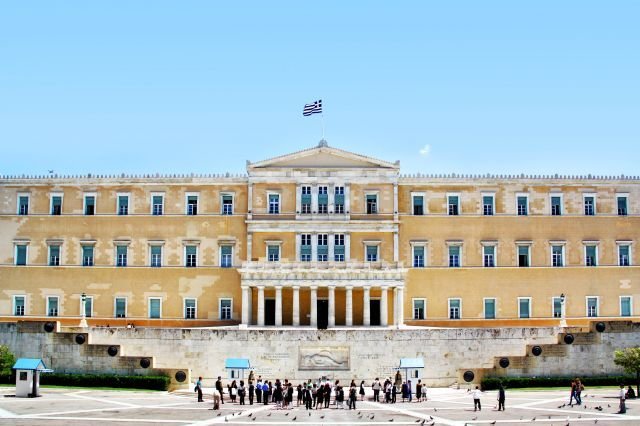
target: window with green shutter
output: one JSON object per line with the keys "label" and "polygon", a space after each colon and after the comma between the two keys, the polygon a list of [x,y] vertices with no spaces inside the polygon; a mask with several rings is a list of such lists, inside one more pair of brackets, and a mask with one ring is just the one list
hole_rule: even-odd
{"label": "window with green shutter", "polygon": [[52,196],[51,203],[51,215],[61,215],[62,201],[62,196]]}
{"label": "window with green shutter", "polygon": [[280,253],[279,246],[277,245],[269,245],[267,250],[268,254],[268,261],[272,262],[276,262],[280,260]]}
{"label": "window with green shutter", "polygon": [[495,267],[495,246],[491,245],[486,245],[484,246],[483,247],[483,261],[484,267]]}
{"label": "window with green shutter", "polygon": [[221,255],[221,267],[231,267],[233,266],[232,251],[232,246],[228,245],[225,245],[220,247]]}
{"label": "window with green shutter", "polygon": [[562,198],[559,196],[552,196],[551,199],[551,214],[554,216],[558,216],[562,215]]}
{"label": "window with green shutter", "polygon": [[23,266],[27,264],[27,246],[25,245],[16,245],[16,263],[14,264],[18,265]]}
{"label": "window with green shutter", "polygon": [[529,267],[530,265],[529,254],[530,247],[527,245],[521,245],[519,246],[518,247],[518,266],[521,267]]}
{"label": "window with green shutter", "polygon": [[425,266],[425,250],[424,246],[414,246],[413,249],[413,267],[417,268],[421,268]]}
{"label": "window with green shutter", "polygon": [[451,195],[452,196],[448,196],[448,215],[459,215],[459,198],[460,197]]}
{"label": "window with green shutter", "polygon": [[377,262],[378,260],[378,246],[374,245],[370,245],[366,246],[366,261],[369,262]]}
{"label": "window with green shutter", "polygon": [[526,298],[523,298],[519,299],[519,318],[530,318],[530,299]]}
{"label": "window with green shutter", "polygon": [[494,319],[496,318],[496,314],[495,310],[496,306],[496,302],[495,299],[485,299],[484,302],[484,314],[485,319]]}
{"label": "window with green shutter", "polygon": [[528,215],[528,197],[524,196],[518,196],[517,199],[517,215],[521,216],[525,216]]}
{"label": "window with green shutter", "polygon": [[419,196],[415,195],[417,196],[413,196],[413,215],[423,215],[424,213],[424,198],[423,196]]}
{"label": "window with green shutter", "polygon": [[161,267],[162,265],[162,246],[160,245],[151,245],[150,249],[151,255],[151,267]]}
{"label": "window with green shutter", "polygon": [[186,267],[196,267],[197,265],[197,246],[193,245],[187,245],[185,248],[186,263],[185,264]]}
{"label": "window with green shutter", "polygon": [[153,196],[152,197],[152,215],[163,215],[163,207],[164,197],[161,195],[155,195]]}
{"label": "window with green shutter", "polygon": [[60,264],[60,246],[56,245],[52,245],[50,246],[49,247],[49,266],[59,266]]}
{"label": "window with green shutter", "polygon": [[630,264],[630,249],[629,245],[621,245],[618,247],[619,253],[619,266],[629,266]]}
{"label": "window with green shutter", "polygon": [[20,196],[19,198],[18,211],[18,215],[28,215],[29,213],[29,197],[27,196]]}
{"label": "window with green shutter", "polygon": [[460,246],[456,245],[451,245],[448,247],[449,259],[449,267],[460,267]]}
{"label": "window with green shutter", "polygon": [[128,247],[125,245],[117,245],[116,248],[116,266],[121,267],[126,267],[127,265],[127,255]]}
{"label": "window with green shutter", "polygon": [[197,215],[198,213],[198,196],[196,195],[190,195],[188,196],[187,197],[187,215]]}
{"label": "window with green shutter", "polygon": [[83,245],[82,248],[82,257],[83,255],[82,264],[84,266],[93,266],[94,264],[94,249],[93,245]]}
{"label": "window with green shutter", "polygon": [[280,197],[279,194],[269,194],[269,203],[268,210],[269,214],[279,214],[280,211],[279,204]]}
{"label": "window with green shutter", "polygon": [[585,255],[586,253],[585,261],[585,265],[588,266],[597,266],[597,250],[595,245],[587,245],[585,249]]}
{"label": "window with green shutter", "polygon": [[85,198],[84,214],[87,215],[95,215],[95,196],[91,196],[87,195]]}
{"label": "window with green shutter", "polygon": [[617,209],[618,215],[622,216],[626,216],[627,214],[627,197],[619,196],[617,198]]}
{"label": "window with green shutter", "polygon": [[620,308],[621,316],[631,316],[632,312],[631,297],[629,296],[622,296],[620,299],[620,304],[621,304]]}
{"label": "window with green shutter", "polygon": [[367,194],[366,197],[366,210],[367,214],[377,214],[378,211],[377,206],[377,194]]}
{"label": "window with green shutter", "polygon": [[150,298],[149,301],[149,318],[161,318],[161,299],[159,298]]}
{"label": "window with green shutter", "polygon": [[118,197],[118,215],[128,215],[129,209],[129,197],[126,195],[121,195],[119,196]]}
{"label": "window with green shutter", "polygon": [[115,317],[118,318],[125,318],[126,316],[126,305],[127,299],[125,298],[116,298],[115,301]]}
{"label": "window with green shutter", "polygon": [[491,195],[486,195],[482,197],[483,199],[483,215],[493,215],[494,213],[494,197]]}

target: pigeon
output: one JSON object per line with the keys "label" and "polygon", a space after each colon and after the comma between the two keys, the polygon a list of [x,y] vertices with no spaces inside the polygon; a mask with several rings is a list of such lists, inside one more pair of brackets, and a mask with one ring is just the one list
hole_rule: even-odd
{"label": "pigeon", "polygon": [[362,417],[362,415],[360,415],[359,414],[358,419],[361,419]]}
{"label": "pigeon", "polygon": [[594,423],[597,424],[598,423],[598,419],[595,419]]}
{"label": "pigeon", "polygon": [[494,421],[490,422],[491,425],[495,425],[496,423],[495,419]]}
{"label": "pigeon", "polygon": [[424,425],[426,420],[427,419],[423,419],[421,423],[421,425]]}
{"label": "pigeon", "polygon": [[609,404],[607,404],[608,408],[610,408],[612,406]]}
{"label": "pigeon", "polygon": [[433,420],[433,417],[431,416],[428,417],[430,418],[428,419]]}
{"label": "pigeon", "polygon": [[253,417],[252,420],[253,421],[255,421],[257,417]]}
{"label": "pigeon", "polygon": [[311,412],[309,412],[308,415],[311,416]]}
{"label": "pigeon", "polygon": [[321,418],[319,419],[324,419],[325,416],[323,415],[319,417]]}
{"label": "pigeon", "polygon": [[217,416],[220,416],[221,414],[222,413],[218,413]]}
{"label": "pigeon", "polygon": [[477,420],[477,416],[475,416],[471,419],[474,421]]}
{"label": "pigeon", "polygon": [[438,411],[437,408],[434,407],[434,411],[437,412]]}
{"label": "pigeon", "polygon": [[285,416],[288,416],[289,414],[290,413],[285,413]]}
{"label": "pigeon", "polygon": [[297,417],[298,416],[294,416],[292,419],[292,421],[296,421]]}
{"label": "pigeon", "polygon": [[392,422],[394,421],[394,419],[390,419],[387,421]]}
{"label": "pigeon", "polygon": [[228,422],[228,420],[226,416],[225,416],[224,420],[226,421],[224,422]]}
{"label": "pigeon", "polygon": [[271,416],[271,413],[268,413],[267,416]]}
{"label": "pigeon", "polygon": [[372,420],[374,419],[375,415],[373,415],[369,418]]}
{"label": "pigeon", "polygon": [[360,415],[361,413],[359,410],[357,414]]}
{"label": "pigeon", "polygon": [[532,421],[536,421],[536,417],[534,417],[533,416]]}

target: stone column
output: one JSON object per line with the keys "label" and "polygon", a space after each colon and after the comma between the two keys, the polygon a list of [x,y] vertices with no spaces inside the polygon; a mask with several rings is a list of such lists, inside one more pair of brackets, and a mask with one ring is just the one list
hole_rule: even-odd
{"label": "stone column", "polygon": [[265,307],[264,302],[265,304],[264,293],[264,286],[258,286],[258,312],[257,325],[260,326],[264,326],[265,324],[265,311],[264,309]]}
{"label": "stone column", "polygon": [[328,237],[328,261],[332,263],[335,259],[334,251],[335,241],[335,234],[328,234],[327,239]]}
{"label": "stone column", "polygon": [[297,185],[296,188],[296,213],[297,215],[300,214],[301,210],[301,201],[302,187],[301,185]]}
{"label": "stone column", "polygon": [[353,287],[351,286],[347,286],[346,288],[345,286],[346,292],[346,296],[345,319],[345,325],[348,326],[353,326],[353,308],[352,293]]}
{"label": "stone column", "polygon": [[249,309],[248,311],[249,303],[249,287],[247,286],[243,286],[241,287],[242,291],[242,304],[241,308],[242,312],[242,316],[241,325],[245,327],[249,324]]}
{"label": "stone column", "polygon": [[252,287],[248,286],[248,303],[247,307],[248,313],[248,321],[247,325],[252,325],[253,320],[252,311],[252,304],[253,298],[252,293],[253,295]]}
{"label": "stone column", "polygon": [[317,246],[318,240],[318,236],[316,233],[312,233],[311,236],[311,261],[313,262],[317,262],[317,250],[318,244]]}
{"label": "stone column", "polygon": [[282,286],[279,285],[275,287],[275,293],[276,297],[275,302],[275,325],[278,326],[282,326]]}
{"label": "stone column", "polygon": [[350,260],[350,233],[346,232],[344,235],[345,241],[345,262],[349,262]]}
{"label": "stone column", "polygon": [[345,182],[344,189],[344,200],[345,204],[344,208],[345,210],[345,214],[347,214],[347,218],[349,218],[351,209],[350,206],[350,184],[346,183]]}
{"label": "stone column", "polygon": [[394,213],[394,221],[397,222],[398,220],[398,184],[396,181],[394,184],[394,201],[393,205]]}
{"label": "stone column", "polygon": [[335,213],[335,197],[334,199],[335,191],[335,186],[337,185],[333,184],[335,185],[327,185],[328,201],[328,211],[332,213]]}
{"label": "stone column", "polygon": [[252,260],[252,234],[253,233],[249,232],[247,234],[247,248],[246,246],[247,256],[246,261],[249,262],[253,261]]}
{"label": "stone column", "polygon": [[404,307],[403,292],[403,288],[398,286],[397,291],[397,307],[398,315],[396,324],[398,328],[402,327],[404,324],[403,325],[404,317]]}
{"label": "stone column", "polygon": [[311,292],[310,299],[310,326],[313,327],[317,327],[317,286],[311,286],[310,288]]}
{"label": "stone column", "polygon": [[317,214],[318,208],[318,185],[314,183],[311,187],[311,210],[312,214]]}
{"label": "stone column", "polygon": [[299,293],[300,287],[298,286],[293,286],[293,317],[292,322],[293,326],[299,326],[300,324],[300,310]]}
{"label": "stone column", "polygon": [[397,287],[394,287],[393,290],[394,301],[393,304],[393,323],[391,324],[396,325],[398,322],[398,306],[397,291]]}
{"label": "stone column", "polygon": [[393,234],[393,261],[398,263],[399,259],[399,236],[397,231],[396,230]]}
{"label": "stone column", "polygon": [[369,326],[370,324],[370,287],[364,287],[363,290],[364,290],[363,307],[363,326]]}
{"label": "stone column", "polygon": [[[252,183],[249,183],[248,188],[248,193],[247,197],[248,203],[248,212],[247,217],[248,219],[252,219],[252,211],[253,191],[253,187]],[[247,261],[251,261],[250,257],[249,255]]]}
{"label": "stone column", "polygon": [[380,311],[380,324],[385,327],[388,326],[388,299],[387,295],[388,287],[385,286],[381,288]]}
{"label": "stone column", "polygon": [[330,328],[335,327],[335,286],[331,284],[328,288],[329,299],[328,302],[328,327]]}

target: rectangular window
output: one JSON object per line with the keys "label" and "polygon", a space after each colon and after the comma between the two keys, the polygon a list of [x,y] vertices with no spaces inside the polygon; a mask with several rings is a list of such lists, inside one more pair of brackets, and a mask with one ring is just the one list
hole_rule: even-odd
{"label": "rectangular window", "polygon": [[617,214],[621,216],[625,216],[628,214],[627,205],[627,196],[617,196]]}
{"label": "rectangular window", "polygon": [[521,216],[525,216],[528,215],[528,197],[526,196],[517,196],[517,215]]}
{"label": "rectangular window", "polygon": [[18,205],[17,214],[20,215],[28,215],[29,213],[29,196],[27,195],[21,195],[19,196],[18,197]]}
{"label": "rectangular window", "polygon": [[328,234],[317,234],[317,260],[320,262],[326,262],[328,259]]}
{"label": "rectangular window", "polygon": [[279,214],[280,212],[280,198],[279,194],[274,194],[272,193],[268,195],[269,205],[268,209],[269,214]]}
{"label": "rectangular window", "polygon": [[24,316],[25,314],[26,296],[13,296],[14,308],[13,310],[14,316]]}
{"label": "rectangular window", "polygon": [[630,296],[621,296],[620,299],[620,315],[624,317],[627,317],[632,315],[632,297]]}
{"label": "rectangular window", "polygon": [[231,320],[232,318],[232,299],[220,299],[220,310],[219,308],[220,315],[220,319],[223,320]]}
{"label": "rectangular window", "polygon": [[378,210],[377,205],[377,194],[367,194],[366,197],[366,210],[367,214],[377,214]]}
{"label": "rectangular window", "polygon": [[94,246],[92,245],[82,245],[82,265],[85,266],[93,266],[94,264]]}
{"label": "rectangular window", "polygon": [[553,297],[552,301],[553,307],[553,317],[556,318],[562,318],[563,316],[562,309],[563,309],[561,297]]}
{"label": "rectangular window", "polygon": [[456,245],[450,245],[448,248],[449,267],[460,267],[460,246]]}
{"label": "rectangular window", "polygon": [[319,186],[318,189],[318,213],[321,214],[327,214],[328,212],[328,187],[326,186]]}
{"label": "rectangular window", "polygon": [[225,215],[233,215],[233,196],[229,194],[223,194],[222,197],[222,214]]}
{"label": "rectangular window", "polygon": [[424,215],[424,196],[420,195],[415,195],[412,197],[413,201],[413,215]]}
{"label": "rectangular window", "polygon": [[185,246],[185,266],[188,267],[196,267],[197,265],[197,246],[193,245],[189,245]]}
{"label": "rectangular window", "polygon": [[148,300],[148,312],[149,318],[155,319],[160,318],[161,318],[162,312],[162,299],[160,298],[154,297],[150,297]]}
{"label": "rectangular window", "polygon": [[366,248],[366,261],[369,262],[377,262],[378,260],[378,246],[376,245],[367,245]]}
{"label": "rectangular window", "polygon": [[304,262],[311,261],[312,251],[311,234],[301,234],[300,256],[300,260]]}
{"label": "rectangular window", "polygon": [[[93,309],[93,296],[86,296],[84,304],[85,312],[85,316],[89,318],[92,317]],[[82,309],[82,299],[81,302],[81,308],[79,309]]]}
{"label": "rectangular window", "polygon": [[413,299],[413,319],[416,320],[424,320],[425,318],[426,303],[425,299]]}
{"label": "rectangular window", "polygon": [[598,298],[596,297],[587,297],[587,317],[597,317],[598,315]]}
{"label": "rectangular window", "polygon": [[491,245],[484,245],[483,248],[483,266],[486,267],[495,267],[495,246]]}
{"label": "rectangular window", "polygon": [[195,298],[188,298],[184,299],[184,318],[187,319],[195,319],[196,317],[197,302]]}
{"label": "rectangular window", "polygon": [[95,195],[85,195],[84,198],[84,215],[95,215],[96,197]]}
{"label": "rectangular window", "polygon": [[116,248],[116,266],[121,267],[126,267],[127,265],[127,255],[128,247],[125,245],[117,245]]}
{"label": "rectangular window", "polygon": [[27,264],[27,245],[21,245],[23,244],[19,245],[16,245],[15,252],[15,264],[21,266],[23,266]]}
{"label": "rectangular window", "polygon": [[339,214],[344,214],[344,208],[345,204],[344,195],[344,187],[342,186],[338,186],[334,187],[334,213]]}
{"label": "rectangular window", "polygon": [[301,187],[301,213],[304,214],[311,214],[311,207],[312,201],[311,190],[311,186],[306,186],[306,185]]}
{"label": "rectangular window", "polygon": [[531,298],[518,298],[518,306],[519,304],[518,310],[519,318],[530,318],[531,316]]}
{"label": "rectangular window", "polygon": [[334,234],[334,261],[339,262],[343,262],[345,259],[345,238],[344,234]]}
{"label": "rectangular window", "polygon": [[455,195],[450,195],[446,198],[448,198],[448,215],[459,215],[459,196]]}
{"label": "rectangular window", "polygon": [[278,262],[280,259],[280,246],[278,245],[268,245],[267,247],[268,261],[271,262]]}
{"label": "rectangular window", "polygon": [[118,209],[117,214],[120,215],[128,215],[129,213],[129,196],[127,195],[118,195]]}
{"label": "rectangular window", "polygon": [[553,195],[551,197],[551,215],[555,216],[559,216],[562,215],[562,197]]}
{"label": "rectangular window", "polygon": [[484,195],[482,196],[483,202],[483,215],[488,216],[490,216],[494,214],[494,196],[492,195]]}
{"label": "rectangular window", "polygon": [[161,267],[162,265],[162,246],[160,245],[151,245],[150,248],[150,266],[153,267]]}
{"label": "rectangular window", "polygon": [[586,245],[585,248],[585,265],[588,266],[597,266],[597,246],[595,245]]}
{"label": "rectangular window", "polygon": [[55,317],[59,315],[59,300],[58,296],[48,296],[47,299],[47,316],[50,316]]}
{"label": "rectangular window", "polygon": [[484,318],[487,319],[495,319],[496,317],[496,299],[494,298],[485,298],[484,301]]}
{"label": "rectangular window", "polygon": [[518,247],[517,245],[518,255],[518,266],[521,267],[529,267],[530,265],[530,246],[528,245],[519,245]]}
{"label": "rectangular window", "polygon": [[551,247],[552,253],[552,266],[555,267],[563,267],[564,265],[564,246],[562,245],[554,245]]}
{"label": "rectangular window", "polygon": [[630,245],[618,245],[618,265],[621,266],[630,266],[631,262],[630,261]]}
{"label": "rectangular window", "polygon": [[460,319],[461,317],[461,299],[450,299],[448,300],[449,308],[449,319]]}
{"label": "rectangular window", "polygon": [[115,309],[114,316],[117,318],[126,318],[127,304],[127,299],[123,297],[116,297],[115,300]]}
{"label": "rectangular window", "polygon": [[423,246],[413,246],[413,267],[416,268],[423,268],[425,265],[425,247]]}
{"label": "rectangular window", "polygon": [[60,264],[60,246],[58,245],[50,245],[49,248],[49,263],[48,261],[49,266],[59,266]]}
{"label": "rectangular window", "polygon": [[164,211],[164,196],[162,195],[152,195],[151,199],[152,203],[152,215],[157,216],[163,215]]}
{"label": "rectangular window", "polygon": [[224,245],[220,247],[220,266],[224,268],[228,268],[233,266],[233,246],[229,245]]}
{"label": "rectangular window", "polygon": [[186,214],[189,215],[197,215],[198,213],[198,206],[199,196],[197,195],[187,195],[187,207]]}
{"label": "rectangular window", "polygon": [[595,215],[596,210],[595,207],[595,195],[584,195],[584,214],[587,216],[591,216]]}
{"label": "rectangular window", "polygon": [[51,215],[61,215],[62,209],[62,199],[63,199],[62,195],[52,195],[51,198]]}

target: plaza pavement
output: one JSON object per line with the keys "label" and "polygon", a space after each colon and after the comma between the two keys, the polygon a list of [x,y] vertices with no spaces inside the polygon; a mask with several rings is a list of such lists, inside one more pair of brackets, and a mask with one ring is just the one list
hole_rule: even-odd
{"label": "plaza pavement", "polygon": [[211,390],[205,389],[205,403],[198,403],[194,393],[189,390],[174,392],[111,391],[83,389],[41,388],[42,397],[33,399],[14,398],[14,387],[1,387],[0,392],[0,425],[62,425],[66,426],[87,425],[192,425],[203,426],[216,424],[239,425],[283,425],[287,424],[364,425],[398,424],[407,425],[508,425],[538,424],[551,425],[585,425],[589,424],[608,425],[640,425],[640,400],[627,401],[628,410],[626,415],[616,415],[618,405],[616,388],[587,390],[583,398],[583,406],[567,406],[569,391],[529,391],[507,390],[506,412],[496,412],[496,391],[486,392],[482,398],[483,410],[474,413],[472,398],[464,389],[429,389],[429,401],[420,403],[379,404],[370,401],[358,402],[356,410],[337,410],[333,404],[329,409],[306,411],[301,406],[288,410],[277,410],[274,405],[241,406],[227,401],[219,411],[212,411]]}

